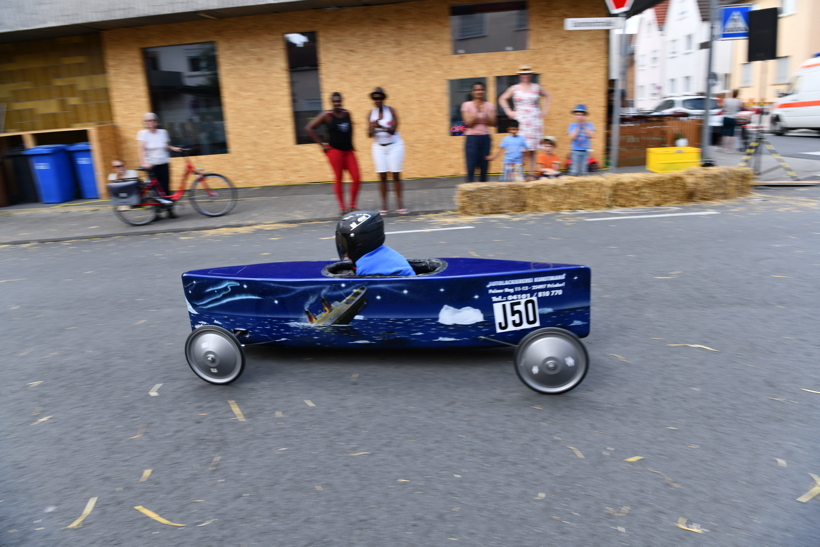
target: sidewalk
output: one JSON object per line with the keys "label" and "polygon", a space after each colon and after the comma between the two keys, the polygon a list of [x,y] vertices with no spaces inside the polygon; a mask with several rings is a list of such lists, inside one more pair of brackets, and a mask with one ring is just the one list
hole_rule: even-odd
{"label": "sidewalk", "polygon": [[[318,221],[336,221],[338,208],[331,183],[309,183],[303,184],[250,188],[239,188],[239,202],[233,212],[223,217],[210,218],[197,213],[184,198],[181,202],[178,219],[163,219],[145,226],[136,227],[125,224],[115,216],[108,200],[79,200],[57,205],[45,204],[21,204],[0,209],[0,245],[55,242],[70,240],[244,227],[262,224],[290,224]],[[417,179],[404,181],[404,202],[411,215],[419,215],[453,211],[456,188],[464,179],[459,177]],[[788,162],[802,180],[820,178],[820,161],[788,158]],[[359,198],[359,208],[378,210],[380,205],[377,181],[363,182]],[[718,165],[727,166],[737,165],[743,157],[742,153],[725,154],[717,150],[711,155]],[[779,168],[759,178],[765,181],[788,181],[789,177]],[[763,171],[778,165],[774,159],[766,153],[763,160]],[[618,172],[646,172],[644,166],[619,168]],[[602,176],[610,171],[598,171]],[[490,180],[499,180],[495,174]],[[389,216],[399,216],[392,211]]]}

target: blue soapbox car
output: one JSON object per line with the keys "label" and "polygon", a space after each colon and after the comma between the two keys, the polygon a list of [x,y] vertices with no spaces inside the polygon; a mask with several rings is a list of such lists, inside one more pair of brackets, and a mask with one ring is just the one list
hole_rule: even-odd
{"label": "blue soapbox car", "polygon": [[282,262],[197,270],[184,273],[182,279],[192,330],[186,342],[185,354],[190,367],[199,378],[214,384],[227,384],[239,378],[245,368],[244,346],[266,344],[294,347],[377,348],[515,346],[514,367],[523,383],[539,393],[556,394],[568,391],[580,384],[589,369],[589,356],[580,339],[590,334],[590,270],[587,266],[471,258],[409,259],[417,275],[413,277],[352,275],[351,262]]}

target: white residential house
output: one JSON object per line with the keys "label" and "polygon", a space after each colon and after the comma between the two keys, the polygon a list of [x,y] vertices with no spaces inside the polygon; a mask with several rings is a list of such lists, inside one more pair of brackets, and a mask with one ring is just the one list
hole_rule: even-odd
{"label": "white residential house", "polygon": [[633,96],[635,108],[639,111],[653,109],[664,95],[664,83],[666,50],[663,32],[664,19],[669,0],[666,0],[657,6],[649,9],[640,14],[640,20],[634,41],[635,71]]}
{"label": "white residential house", "polygon": [[[702,94],[706,89],[706,66],[708,59],[708,50],[700,48],[700,44],[708,40],[710,32],[708,0],[669,0],[663,31],[665,43],[664,70],[665,81],[664,86],[665,95]],[[713,71],[718,75],[718,83],[713,89],[713,93],[724,93],[728,91],[732,66],[732,41],[715,41],[713,57]]]}

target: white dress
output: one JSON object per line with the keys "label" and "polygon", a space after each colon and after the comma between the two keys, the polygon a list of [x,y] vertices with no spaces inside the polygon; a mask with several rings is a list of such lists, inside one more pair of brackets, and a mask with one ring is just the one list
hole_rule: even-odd
{"label": "white dress", "polygon": [[388,129],[393,126],[394,121],[391,109],[385,105],[381,108],[381,116],[378,108],[374,108],[370,114],[369,121],[379,123],[374,131],[374,140],[372,144],[372,154],[377,173],[401,173],[403,169],[403,163],[405,155],[404,143],[399,132],[390,135]]}

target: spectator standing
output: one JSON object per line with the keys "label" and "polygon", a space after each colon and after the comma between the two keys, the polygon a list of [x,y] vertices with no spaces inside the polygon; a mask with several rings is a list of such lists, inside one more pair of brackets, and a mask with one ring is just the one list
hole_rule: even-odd
{"label": "spectator standing", "polygon": [[[313,140],[321,146],[328,159],[334,172],[334,191],[338,202],[341,215],[357,209],[357,200],[360,184],[360,176],[352,140],[353,124],[349,111],[342,108],[342,95],[335,91],[331,96],[332,110],[326,111],[307,124],[306,130]],[[350,193],[350,207],[347,207],[342,182],[344,170],[347,170],[352,180],[352,185]],[[314,130],[324,123],[328,129],[328,142],[324,144]]]}
{"label": "spectator standing", "polygon": [[733,152],[735,128],[737,124],[737,116],[744,109],[743,102],[738,98],[739,92],[736,88],[732,93],[732,97],[724,99],[723,104],[723,129],[722,134],[723,138],[721,143],[724,152],[729,153]]}
{"label": "spectator standing", "polygon": [[374,139],[372,145],[372,151],[373,161],[380,179],[380,192],[382,204],[380,215],[389,213],[387,179],[388,173],[392,173],[398,213],[403,215],[408,212],[403,203],[401,175],[405,153],[404,143],[398,130],[399,121],[398,116],[394,108],[384,104],[387,97],[382,87],[376,87],[370,96],[375,105],[369,116],[369,136]]}
{"label": "spectator standing", "polygon": [[508,128],[509,135],[502,139],[498,149],[494,155],[485,157],[489,161],[493,161],[500,153],[505,149],[504,167],[501,179],[503,181],[523,181],[522,159],[527,146],[526,140],[522,136],[518,134],[518,122],[511,119]]}
{"label": "spectator standing", "polygon": [[587,162],[588,154],[591,144],[591,140],[594,136],[595,129],[594,125],[586,120],[588,112],[585,104],[578,104],[572,112],[575,117],[575,121],[569,124],[568,132],[571,142],[570,156],[571,162],[569,172],[570,176],[586,175],[587,171]]}
{"label": "spectator standing", "polygon": [[489,132],[489,128],[496,125],[496,116],[494,104],[485,101],[486,89],[482,82],[476,82],[472,85],[471,92],[472,100],[462,103],[461,112],[465,127],[464,132],[466,136],[465,145],[465,156],[467,167],[467,182],[473,182],[475,169],[479,167],[480,175],[479,182],[487,182],[487,176],[488,162],[486,158],[489,154],[491,149],[491,138]]}
{"label": "spectator standing", "polygon": [[[521,65],[518,72],[519,83],[509,87],[499,98],[499,102],[504,111],[509,118],[518,121],[520,134],[524,137],[527,143],[527,149],[525,153],[524,162],[528,180],[533,180],[535,169],[535,153],[539,149],[543,135],[543,117],[549,112],[550,94],[538,85],[532,82],[533,71],[531,65]],[[539,108],[542,96],[545,100],[544,109]],[[514,110],[510,108],[509,101],[511,97],[514,104]]]}
{"label": "spectator standing", "polygon": [[165,195],[170,195],[170,172],[169,168],[170,156],[169,151],[179,152],[180,148],[171,145],[168,133],[165,129],[158,128],[158,117],[153,113],[145,113],[143,118],[145,129],[139,130],[136,140],[139,144],[139,156],[141,167],[151,171],[159,183]]}

